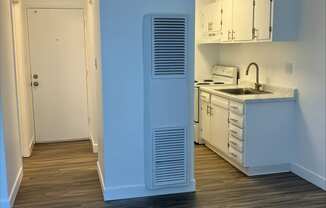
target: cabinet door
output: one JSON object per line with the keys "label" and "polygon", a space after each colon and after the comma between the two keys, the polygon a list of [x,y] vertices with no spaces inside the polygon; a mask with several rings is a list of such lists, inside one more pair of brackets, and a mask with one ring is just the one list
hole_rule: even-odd
{"label": "cabinet door", "polygon": [[220,39],[221,29],[221,0],[215,0],[211,2],[205,7],[206,23],[205,21],[206,35],[209,40]]}
{"label": "cabinet door", "polygon": [[270,32],[271,23],[272,1],[270,0],[255,0],[254,21],[255,35],[255,39],[260,40],[269,40],[271,37],[271,30]]}
{"label": "cabinet door", "polygon": [[222,36],[221,38],[223,42],[228,42],[232,41],[232,37],[233,17],[233,1],[235,0],[222,0]]}
{"label": "cabinet door", "polygon": [[228,101],[224,99],[220,98],[215,99],[217,100],[212,99],[211,118],[211,144],[223,153],[228,154],[228,124],[229,113],[228,108]]}
{"label": "cabinet door", "polygon": [[233,40],[238,41],[249,41],[253,39],[253,25],[254,5],[254,1],[252,0],[233,0]]}
{"label": "cabinet door", "polygon": [[200,135],[203,140],[210,142],[210,115],[208,111],[209,109],[209,103],[202,101],[201,100],[200,109]]}

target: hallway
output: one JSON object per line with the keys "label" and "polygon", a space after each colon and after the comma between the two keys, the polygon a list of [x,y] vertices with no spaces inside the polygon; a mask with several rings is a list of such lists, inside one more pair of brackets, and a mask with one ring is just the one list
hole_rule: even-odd
{"label": "hallway", "polygon": [[47,144],[36,144],[33,151],[33,156],[24,160],[24,176],[22,184],[15,203],[15,208],[32,208],[45,207],[49,208],[79,207],[98,207],[98,203],[103,204],[102,199],[101,187],[98,179],[96,167],[97,155],[92,153],[91,144],[87,141],[74,142]]}
{"label": "hallway", "polygon": [[91,147],[88,141],[80,142],[49,144],[39,144],[35,146],[33,153],[33,157],[24,160],[24,177],[22,185],[16,201],[15,208],[75,208],[79,207],[86,208],[100,208],[104,207],[117,208],[211,208],[258,208],[262,207],[267,208],[324,208],[326,204],[326,193],[298,177],[290,173],[248,178],[231,166],[226,162],[215,154],[203,146],[196,146],[196,168],[197,190],[197,194],[185,194],[117,201],[105,203],[103,201],[101,189],[96,170],[96,155],[91,152]]}

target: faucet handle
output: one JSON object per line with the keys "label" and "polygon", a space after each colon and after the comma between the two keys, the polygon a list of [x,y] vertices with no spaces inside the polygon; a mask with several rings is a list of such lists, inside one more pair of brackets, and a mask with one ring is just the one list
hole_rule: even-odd
{"label": "faucet handle", "polygon": [[260,91],[262,86],[264,85],[256,83],[255,84],[255,89],[259,91]]}

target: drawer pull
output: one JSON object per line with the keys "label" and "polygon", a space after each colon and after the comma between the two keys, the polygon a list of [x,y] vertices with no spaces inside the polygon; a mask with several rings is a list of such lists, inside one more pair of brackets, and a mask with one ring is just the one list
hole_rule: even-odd
{"label": "drawer pull", "polygon": [[231,118],[230,120],[237,123],[240,122],[236,119]]}
{"label": "drawer pull", "polygon": [[234,154],[235,153],[230,153],[233,157],[238,158],[238,155]]}
{"label": "drawer pull", "polygon": [[232,109],[238,110],[239,108],[235,106],[231,106]]}
{"label": "drawer pull", "polygon": [[230,141],[231,144],[237,147],[239,147],[239,146],[236,142],[232,141]]}
{"label": "drawer pull", "polygon": [[231,130],[230,129],[231,133],[238,135],[237,134],[239,133],[237,131]]}

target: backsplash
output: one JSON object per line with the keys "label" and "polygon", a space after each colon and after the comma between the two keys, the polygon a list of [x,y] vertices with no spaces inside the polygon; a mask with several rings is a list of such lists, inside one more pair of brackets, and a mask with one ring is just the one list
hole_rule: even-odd
{"label": "backsplash", "polygon": [[240,79],[251,81],[255,81],[256,75],[255,70],[250,70],[248,77],[245,74],[247,67],[251,62],[255,62],[259,65],[260,69],[260,82],[263,83],[273,85],[293,88],[297,87],[296,78],[298,70],[302,70],[298,66],[296,58],[295,48],[296,48],[294,43],[266,43],[262,44],[242,44],[222,46],[219,47],[218,62],[223,65],[234,65],[239,67],[240,71]]}

